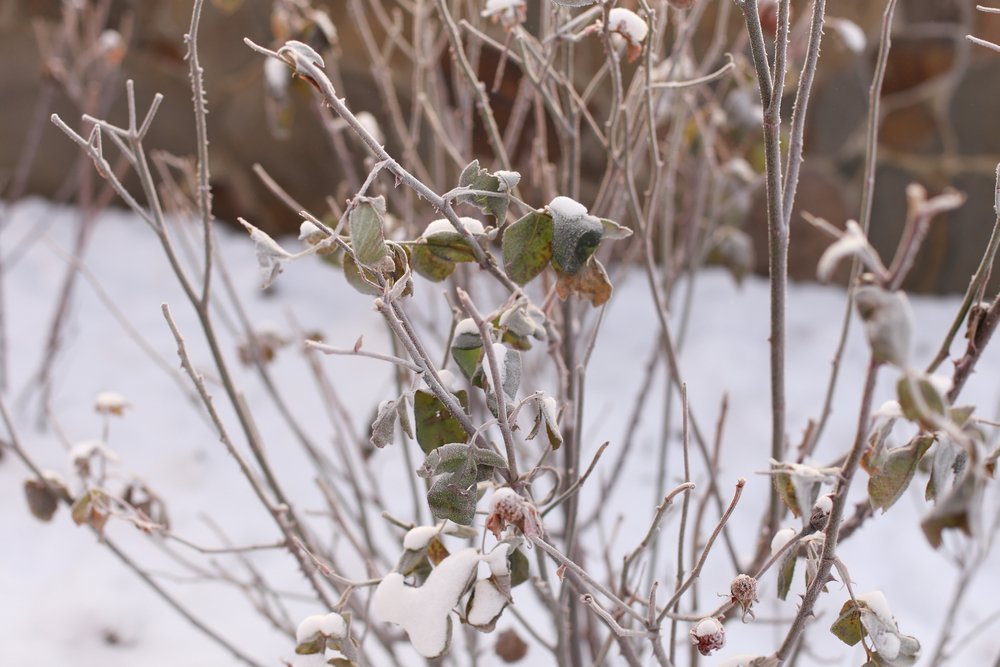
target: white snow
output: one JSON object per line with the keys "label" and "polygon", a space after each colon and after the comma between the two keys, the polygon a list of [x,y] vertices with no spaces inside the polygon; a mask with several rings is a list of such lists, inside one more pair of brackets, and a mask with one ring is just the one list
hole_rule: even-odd
{"label": "white snow", "polygon": [[828,494],[824,494],[818,498],[813,507],[813,511],[818,511],[828,515],[832,511],[833,505],[833,498]]}
{"label": "white snow", "polygon": [[479,329],[475,322],[472,318],[465,318],[457,323],[455,328],[454,335],[456,339],[460,336],[469,335],[479,337],[480,333]]}
{"label": "white snow", "polygon": [[520,504],[522,501],[521,496],[515,492],[511,487],[502,487],[495,490],[491,497],[489,507],[490,514],[496,509],[499,504],[503,503]]}
{"label": "white snow", "polygon": [[582,217],[588,215],[588,209],[582,204],[569,197],[563,196],[556,196],[548,205],[548,209],[553,218],[558,218],[566,220],[574,220]]}
{"label": "white snow", "polygon": [[437,373],[443,387],[452,393],[456,393],[466,388],[464,384],[459,379],[452,371],[445,369],[440,369]]}
{"label": "white snow", "polygon": [[884,593],[879,590],[874,590],[857,596],[858,600],[865,603],[870,610],[883,621],[889,623],[894,623],[895,621],[887,600]]}
{"label": "white snow", "polygon": [[[325,237],[324,233],[316,224],[309,220],[304,220],[300,225],[298,240],[305,241],[312,243]],[[273,59],[269,59],[268,62],[280,62]],[[282,65],[280,66],[287,72],[287,68]]]}
{"label": "white snow", "polygon": [[708,617],[700,620],[694,627],[691,633],[699,637],[704,637],[715,634],[723,630],[723,627],[719,621],[713,617]]}
{"label": "white snow", "polygon": [[[457,232],[455,228],[449,220],[445,219],[438,219],[429,223],[422,234],[422,238],[427,238],[441,234],[456,234]],[[482,222],[477,219],[469,217],[460,217],[459,220],[470,234],[477,235],[482,235],[486,233]]]}
{"label": "white snow", "polygon": [[418,551],[426,548],[432,539],[440,533],[440,526],[418,526],[411,529],[404,535],[403,544],[404,548],[413,551]]}
{"label": "white snow", "polygon": [[484,579],[476,581],[472,603],[467,616],[467,621],[474,626],[486,626],[499,616],[508,602],[506,598],[490,580]]}
{"label": "white snow", "polygon": [[797,532],[794,528],[786,527],[777,532],[772,539],[770,546],[772,555],[778,552],[796,536]]}
{"label": "white snow", "polygon": [[103,441],[97,440],[85,440],[77,443],[72,446],[69,452],[69,458],[74,464],[85,461],[96,456],[115,462],[119,461],[118,457]]}
{"label": "white snow", "polygon": [[340,614],[330,613],[323,615],[313,615],[305,617],[298,625],[296,633],[296,642],[300,644],[314,640],[320,635],[336,638],[346,637],[347,627],[344,619]]}
{"label": "white snow", "polygon": [[610,29],[616,31],[632,44],[639,44],[644,41],[648,33],[648,24],[634,12],[626,8],[617,7],[610,10],[608,17],[608,24]]}
{"label": "white snow", "polygon": [[378,586],[372,599],[372,608],[376,618],[384,622],[394,623],[403,627],[415,649],[424,657],[433,658],[442,654],[448,646],[451,639],[452,622],[449,615],[474,574],[481,557],[475,549],[467,548],[450,555],[435,567],[421,587],[412,587],[405,584],[403,575],[397,572],[389,572]]}

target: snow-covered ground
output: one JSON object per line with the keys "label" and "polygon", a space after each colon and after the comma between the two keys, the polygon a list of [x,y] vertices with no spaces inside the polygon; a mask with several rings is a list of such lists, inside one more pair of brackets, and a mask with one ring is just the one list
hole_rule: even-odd
{"label": "snow-covered ground", "polygon": [[[210,359],[194,318],[153,236],[139,219],[112,211],[100,216],[85,264],[120,313],[162,359],[167,371],[125,331],[88,279],[80,279],[53,373],[50,411],[57,428],[39,429],[39,394],[31,379],[41,362],[65,262],[60,250],[70,247],[78,221],[73,211],[30,200],[13,210],[3,231],[5,305],[11,382],[6,394],[25,446],[42,466],[71,477],[66,444],[101,437],[106,422],[94,410],[94,396],[105,389],[123,393],[131,404],[123,417],[111,419],[108,442],[122,461],[112,471],[120,480],[136,474],[166,500],[174,532],[202,545],[219,545],[218,536],[202,518],[208,515],[234,544],[267,543],[279,536],[198,407],[180,397],[176,348],[160,309],[169,303],[197,366],[210,376]],[[46,525],[29,516],[21,486],[28,472],[9,452],[0,463],[0,665],[104,667],[218,666],[237,663],[160,600],[85,529],[73,526],[65,507]],[[731,397],[722,455],[720,484],[728,495],[738,476],[747,478],[747,489],[730,525],[738,548],[750,550],[769,480],[756,472],[766,469],[770,435],[767,282],[753,277],[738,289],[724,273],[708,270],[696,280],[694,305],[681,361],[693,412],[707,433],[713,428],[724,391]],[[606,503],[608,523],[583,534],[599,572],[599,552],[606,548],[615,563],[639,541],[664,490],[653,488],[664,399],[660,372],[622,481],[609,498],[594,494],[618,449],[658,330],[644,280],[638,274],[618,280],[586,377],[585,461],[605,439],[612,445],[583,494],[585,517],[596,502]],[[920,531],[924,480],[921,476],[886,516],[872,518],[840,551],[859,593],[883,590],[903,632],[917,636],[928,653],[936,644],[957,574],[953,559],[967,542],[950,535],[941,551],[931,549]],[[220,249],[253,322],[291,333],[290,311],[303,330],[320,330],[329,344],[348,348],[363,334],[365,349],[388,351],[388,339],[369,299],[353,291],[336,272],[312,258],[288,266],[270,294],[261,293],[252,245],[245,234],[222,230]],[[267,666],[290,658],[294,641],[271,627],[233,587],[193,578],[132,526],[112,520],[107,534],[206,623]],[[793,284],[788,303],[788,425],[793,441],[820,409],[845,298],[842,288]],[[277,475],[301,508],[325,509],[311,467],[256,376],[235,361],[237,342],[226,325],[235,315],[226,307],[219,329]],[[321,359],[359,433],[366,434],[374,406],[394,393],[389,367],[372,359],[340,356]],[[783,634],[803,582],[798,578],[787,603],[776,602],[773,572],[762,581],[757,624],[727,626],[727,647],[705,662],[711,666],[734,654],[770,652]],[[309,436],[332,452],[328,414],[305,361],[294,348],[285,348],[270,369]],[[851,443],[868,349],[856,325],[846,353],[833,414],[816,459],[830,462]],[[840,644],[827,630],[847,592],[836,582],[825,597],[802,664],[861,664],[863,653]],[[1000,611],[1000,557],[993,553],[972,583],[954,624],[960,636]],[[406,463],[397,445],[374,453],[383,507],[370,508],[373,522],[383,508],[412,520]],[[914,297],[916,359],[930,359],[955,314],[957,298]],[[975,404],[981,416],[997,416],[1000,345],[994,343],[965,389],[961,402]],[[956,646],[955,665],[987,665],[1000,654],[1000,624],[991,624]],[[264,551],[252,555],[253,564],[281,591],[308,592],[286,552]],[[700,580],[702,608],[713,606],[734,575],[720,545],[713,553]],[[535,610],[534,595],[520,587],[514,597],[542,635],[555,636]],[[675,566],[672,549],[663,549],[655,566],[662,581],[671,582]],[[449,317],[444,301],[434,296],[419,310],[423,319]],[[326,610],[289,596],[292,621]],[[895,371],[881,371],[876,405],[892,395]],[[247,572],[237,559],[218,556],[221,571],[246,580]],[[342,536],[318,517],[313,524],[322,538],[335,544]],[[523,664],[550,664],[547,654],[534,645]],[[670,488],[678,483],[678,447],[670,456]],[[665,521],[666,544],[674,541],[678,512]],[[210,560],[175,544],[173,552],[207,565]],[[482,665],[498,664],[486,635]],[[438,296],[440,288],[418,279],[418,291]],[[209,380],[218,405],[224,405],[222,390]],[[987,514],[997,513],[997,495],[992,493]],[[506,615],[498,629],[518,626]],[[358,567],[346,576],[366,576]],[[718,518],[709,511],[706,526]]]}

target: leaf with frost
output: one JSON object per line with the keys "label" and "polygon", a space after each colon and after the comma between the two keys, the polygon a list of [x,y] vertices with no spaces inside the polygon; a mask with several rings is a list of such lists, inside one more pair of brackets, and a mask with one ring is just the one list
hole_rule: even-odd
{"label": "leaf with frost", "polygon": [[377,587],[372,599],[372,609],[376,619],[402,626],[416,651],[426,658],[436,658],[446,653],[450,645],[452,632],[451,612],[471,582],[481,558],[475,549],[469,548],[452,554],[435,567],[421,587],[407,586],[401,573],[389,572]]}
{"label": "leaf with frost", "polygon": [[450,354],[467,380],[472,381],[480,367],[480,362],[482,355],[482,339],[478,327],[472,318],[466,318],[457,323],[454,330],[450,347]]}
{"label": "leaf with frost", "polygon": [[297,40],[289,40],[282,47],[278,49],[277,54],[291,66],[300,74],[308,75],[302,68],[302,64],[306,63],[314,65],[320,68],[325,68],[325,63],[321,56],[309,45]]}
{"label": "leaf with frost", "polygon": [[385,400],[379,403],[377,410],[377,415],[371,426],[371,432],[370,441],[372,445],[378,448],[383,448],[387,445],[392,443],[394,436],[396,422],[399,417],[399,402],[396,400]]}
{"label": "leaf with frost", "polygon": [[951,489],[958,474],[963,470],[967,460],[967,455],[964,449],[948,437],[940,437],[937,442],[931,467],[931,472],[925,494],[927,500],[936,500],[944,495]]}
{"label": "leaf with frost", "polygon": [[542,272],[552,259],[553,225],[553,218],[544,212],[532,211],[505,229],[502,239],[502,250],[505,272],[516,284],[525,285]]}
{"label": "leaf with frost", "polygon": [[908,366],[912,345],[913,316],[911,307],[905,293],[900,291],[890,292],[877,285],[861,285],[856,291],[855,301],[858,312],[864,324],[865,333],[874,356],[877,361],[889,363],[905,370]]}
{"label": "leaf with frost", "polygon": [[485,481],[493,477],[494,469],[508,467],[505,459],[491,450],[460,443],[450,443],[441,446],[428,454],[424,462],[417,472],[420,477],[428,477],[449,473],[461,472],[469,459],[477,467],[476,481]]}
{"label": "leaf with frost", "polygon": [[104,490],[97,488],[92,488],[77,498],[71,509],[71,515],[75,525],[90,525],[99,535],[103,535],[104,528],[112,512],[111,500]]}
{"label": "leaf with frost", "polygon": [[556,450],[561,446],[563,439],[558,427],[557,418],[557,404],[555,398],[548,396],[541,396],[534,401],[538,409],[532,429],[526,437],[527,441],[533,439],[537,434],[542,424],[544,424],[547,438],[552,449]]}
{"label": "leaf with frost", "polygon": [[874,650],[871,658],[878,664],[887,667],[908,667],[914,664],[919,654],[920,644],[916,638],[901,633],[884,595],[881,591],[872,591],[856,597],[860,623]]}
{"label": "leaf with frost", "polygon": [[943,421],[947,419],[947,402],[930,377],[926,376],[904,374],[897,384],[897,394],[903,415],[908,419],[919,424],[929,430],[936,430]]}
{"label": "leaf with frost", "polygon": [[791,548],[783,557],[778,572],[778,582],[777,595],[779,599],[786,600],[793,581],[797,558],[796,550]]}
{"label": "leaf with frost", "polygon": [[375,268],[382,268],[384,261],[389,254],[389,250],[385,242],[383,221],[386,211],[385,199],[381,196],[373,198],[359,196],[350,211],[348,218],[352,248],[358,261],[363,265]]}
{"label": "leaf with frost", "polygon": [[457,196],[457,201],[471,203],[484,212],[494,216],[498,224],[504,223],[509,202],[509,194],[520,180],[520,174],[512,171],[507,171],[492,173],[485,169],[479,167],[479,160],[474,160],[462,170],[459,180],[459,186],[473,190],[496,193],[504,196],[491,196],[483,194],[465,194]]}
{"label": "leaf with frost", "polygon": [[270,236],[240,217],[239,222],[247,229],[254,244],[259,269],[262,276],[262,288],[265,289],[270,286],[278,275],[282,272],[284,263],[294,258],[292,254],[286,251]]}
{"label": "leaf with frost", "polygon": [[840,238],[828,247],[821,256],[817,268],[817,278],[822,282],[828,282],[840,261],[848,257],[856,257],[867,267],[875,273],[884,274],[885,269],[876,251],[870,244],[863,230],[856,221],[850,220],[846,224],[846,230],[841,234]]}
{"label": "leaf with frost", "polygon": [[604,234],[604,227],[599,218],[589,214],[585,206],[568,197],[558,196],[553,199],[546,208],[552,219],[552,265],[561,276],[571,276],[577,273],[586,263],[596,250]]}
{"label": "leaf with frost", "polygon": [[878,470],[871,474],[868,485],[869,500],[873,509],[882,509],[883,513],[900,498],[911,482],[921,459],[934,441],[933,435],[917,435],[906,445],[888,450]]}
{"label": "leaf with frost", "polygon": [[811,508],[816,500],[821,484],[834,482],[839,474],[839,468],[834,467],[824,468],[813,466],[807,463],[779,462],[771,459],[771,469],[766,473],[775,476],[775,487],[786,504],[796,517],[800,517],[806,509]]}
{"label": "leaf with frost", "polygon": [[603,228],[602,239],[615,240],[622,240],[631,237],[634,232],[630,229],[623,226],[618,223],[606,218],[601,218],[600,221]]}
{"label": "leaf with frost", "polygon": [[477,500],[476,483],[492,479],[498,468],[507,469],[506,460],[490,450],[460,443],[449,443],[430,452],[417,472],[420,477],[431,477],[440,475],[431,486],[427,494],[428,503],[435,518],[448,520],[460,525],[471,525],[475,517],[475,508]]}
{"label": "leaf with frost", "polygon": [[[500,343],[494,343],[492,347],[493,358],[496,362],[499,379],[503,393],[509,401],[515,400],[517,391],[519,387],[521,378],[521,358],[519,352]],[[489,368],[489,356],[484,356],[486,362],[484,387],[489,392],[495,392],[492,369]]]}

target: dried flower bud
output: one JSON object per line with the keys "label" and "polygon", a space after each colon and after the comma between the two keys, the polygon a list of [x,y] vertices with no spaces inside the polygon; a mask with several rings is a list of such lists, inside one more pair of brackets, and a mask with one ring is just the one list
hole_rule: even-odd
{"label": "dried flower bud", "polygon": [[502,632],[498,635],[494,650],[497,656],[505,663],[512,663],[517,662],[524,658],[528,650],[528,646],[513,629],[509,629]]}
{"label": "dried flower bud", "polygon": [[757,596],[757,579],[746,574],[740,574],[731,582],[731,599],[734,604],[738,604],[742,611],[744,622],[749,614],[750,618],[754,618],[754,614],[751,608],[753,604],[758,601]]}
{"label": "dried flower bud", "polygon": [[515,525],[526,537],[543,536],[544,532],[537,509],[527,500],[508,487],[503,487],[495,491],[490,501],[490,513],[486,521],[486,527],[499,539],[501,533],[509,525]]}
{"label": "dried flower bud", "polygon": [[699,621],[690,631],[690,637],[692,642],[701,654],[706,656],[721,648],[725,645],[725,631],[721,622],[717,619],[713,617],[708,617]]}
{"label": "dried flower bud", "polygon": [[817,531],[823,530],[826,526],[830,514],[833,506],[833,499],[832,494],[825,494],[818,499],[814,505],[810,517],[810,527]]}

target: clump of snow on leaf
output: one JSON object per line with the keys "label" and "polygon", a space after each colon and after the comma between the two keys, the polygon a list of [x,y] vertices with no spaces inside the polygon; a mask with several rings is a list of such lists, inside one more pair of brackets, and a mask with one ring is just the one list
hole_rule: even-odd
{"label": "clump of snow on leaf", "polygon": [[313,641],[320,635],[328,637],[341,638],[345,637],[347,629],[343,617],[335,613],[323,615],[312,615],[305,618],[299,623],[296,633],[296,642],[301,644]]}
{"label": "clump of snow on leaf", "polygon": [[570,221],[578,219],[588,215],[588,209],[582,204],[569,197],[563,196],[557,196],[547,206],[549,212],[553,219],[561,219],[566,221]]}
{"label": "clump of snow on leaf", "polygon": [[633,44],[638,44],[644,41],[648,33],[648,24],[634,12],[626,8],[617,7],[610,10],[608,17],[608,22],[609,28],[621,35],[628,41]]}
{"label": "clump of snow on leaf", "polygon": [[423,585],[419,588],[406,585],[402,574],[398,572],[389,572],[377,587],[372,600],[374,616],[380,621],[394,623],[403,627],[415,649],[424,657],[433,658],[444,654],[450,645],[452,629],[451,612],[473,577],[481,557],[475,549],[467,548],[450,555],[434,568]]}
{"label": "clump of snow on leaf", "polygon": [[[429,238],[433,236],[444,234],[454,234],[458,232],[449,220],[445,219],[438,219],[429,223],[422,234],[422,238]],[[484,235],[485,231],[482,222],[474,218],[468,217],[460,217],[459,220],[467,231],[471,234],[476,235]]]}
{"label": "clump of snow on leaf", "polygon": [[422,550],[428,546],[432,539],[440,533],[440,526],[417,526],[406,533],[403,540],[403,545],[405,549],[416,551]]}
{"label": "clump of snow on leaf", "polygon": [[772,539],[770,546],[772,555],[778,552],[782,549],[798,534],[794,528],[783,528],[776,533]]}

